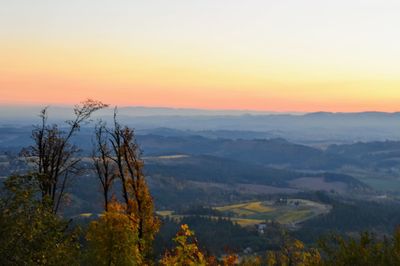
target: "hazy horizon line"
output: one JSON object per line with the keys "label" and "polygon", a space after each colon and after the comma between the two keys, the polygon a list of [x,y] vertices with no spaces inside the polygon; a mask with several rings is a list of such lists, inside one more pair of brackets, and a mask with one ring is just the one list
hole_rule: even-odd
{"label": "hazy horizon line", "polygon": [[[192,111],[215,112],[223,112],[242,113],[244,114],[249,113],[272,114],[287,114],[300,115],[318,113],[328,113],[337,114],[346,113],[350,114],[365,113],[380,113],[395,114],[400,112],[400,110],[396,111],[383,111],[375,109],[375,110],[368,109],[356,111],[340,111],[342,110],[334,111],[322,110],[308,111],[295,111],[291,110],[283,111],[268,110],[250,109],[242,109],[220,108],[222,109],[214,108],[188,107],[157,106],[145,105],[116,105],[110,104],[109,109],[114,108],[114,106],[120,109],[136,108],[137,109],[162,109],[178,111]],[[0,103],[0,107],[5,108],[20,108],[24,107],[33,108],[41,108],[45,107],[56,108],[73,108],[75,104],[63,104],[59,103],[39,104],[33,104],[11,103]]]}

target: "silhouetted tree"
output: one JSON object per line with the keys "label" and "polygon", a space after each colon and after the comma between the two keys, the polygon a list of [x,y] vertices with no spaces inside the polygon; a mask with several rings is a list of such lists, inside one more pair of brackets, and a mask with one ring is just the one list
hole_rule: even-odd
{"label": "silhouetted tree", "polygon": [[41,193],[42,201],[49,200],[52,206],[52,209],[55,214],[59,210],[60,204],[64,197],[65,190],[69,177],[79,171],[79,163],[82,159],[76,156],[80,149],[71,143],[71,139],[80,129],[82,124],[87,123],[92,113],[107,106],[100,102],[88,99],[81,104],[74,107],[74,119],[66,121],[68,127],[66,131],[61,130],[57,124],[48,125],[48,108],[44,108],[40,114],[41,120],[41,124],[37,126],[32,133],[32,137],[34,141],[34,145],[22,151],[22,153],[34,166],[32,174],[38,182]]}
{"label": "silhouetted tree", "polygon": [[104,207],[105,211],[108,211],[109,196],[111,187],[116,175],[116,167],[114,162],[112,158],[111,149],[109,145],[108,134],[104,123],[99,122],[95,129],[95,140],[92,158],[95,170],[98,178],[101,184],[104,201]]}
{"label": "silhouetted tree", "polygon": [[134,130],[126,126],[121,126],[117,120],[117,109],[114,110],[114,127],[108,130],[103,123],[96,128],[96,149],[97,153],[94,157],[95,166],[98,176],[103,188],[103,194],[105,201],[105,206],[107,206],[109,190],[114,179],[117,178],[121,181],[122,191],[122,197],[125,203],[127,215],[134,216],[137,222],[138,242],[139,251],[145,259],[150,256],[152,249],[152,243],[159,228],[159,220],[155,214],[153,201],[148,188],[143,171],[144,163],[141,157],[141,152],[135,137]]}

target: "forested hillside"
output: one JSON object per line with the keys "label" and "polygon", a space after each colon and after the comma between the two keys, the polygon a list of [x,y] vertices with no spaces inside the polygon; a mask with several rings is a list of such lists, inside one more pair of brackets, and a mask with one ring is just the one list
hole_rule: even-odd
{"label": "forested hillside", "polygon": [[[90,100],[75,107],[75,116],[64,125],[48,124],[48,109],[42,109],[40,124],[32,129],[32,140],[13,145],[14,138],[10,138],[9,146],[2,144],[3,153],[0,158],[2,182],[0,205],[0,264],[5,265],[335,265],[362,265],[372,262],[376,265],[397,265],[399,261],[399,233],[395,229],[399,222],[400,205],[395,193],[368,185],[360,174],[366,159],[376,173],[384,173],[381,161],[391,160],[397,156],[396,143],[359,143],[351,145],[333,145],[324,150],[293,143],[280,139],[222,139],[188,135],[182,136],[136,135],[132,128],[119,124],[117,114],[112,125],[99,121],[91,128],[81,128],[95,111],[105,107],[102,103]],[[11,134],[24,131],[6,129],[3,134]],[[26,143],[30,143],[18,152],[15,150]],[[357,177],[345,174],[347,169]]]}

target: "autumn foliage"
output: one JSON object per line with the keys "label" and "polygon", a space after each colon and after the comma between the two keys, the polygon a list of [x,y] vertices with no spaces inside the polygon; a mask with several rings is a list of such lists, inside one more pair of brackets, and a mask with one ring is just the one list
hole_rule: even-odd
{"label": "autumn foliage", "polygon": [[137,245],[140,253],[145,261],[151,256],[152,248],[152,243],[159,228],[159,220],[155,214],[153,200],[150,194],[143,171],[144,163],[141,157],[141,152],[135,137],[134,130],[126,126],[121,126],[117,120],[117,111],[115,108],[114,115],[114,128],[109,128],[103,123],[99,123],[95,131],[96,138],[95,147],[93,155],[93,162],[103,190],[105,211],[107,212],[109,208],[109,191],[112,186],[112,183],[118,180],[122,186],[121,197],[125,203],[120,205],[125,207],[125,214],[129,217],[134,218],[138,240]]}
{"label": "autumn foliage", "polygon": [[306,266],[321,265],[321,257],[319,251],[315,249],[306,249],[305,245],[300,241],[295,239],[290,241],[287,241],[280,251],[276,252],[267,252],[267,265],[272,266],[289,265]]}
{"label": "autumn foliage", "polygon": [[207,264],[205,257],[198,247],[194,232],[189,229],[188,225],[182,224],[180,230],[176,236],[173,240],[175,242],[176,246],[172,251],[168,251],[162,259],[161,261],[161,265],[168,266],[178,266],[182,265],[193,266],[202,266]]}
{"label": "autumn foliage", "polygon": [[[144,171],[144,164],[139,146],[136,141],[134,130],[117,122],[117,112],[114,113],[114,125],[110,129],[101,121],[96,128],[94,146],[92,157],[94,169],[101,186],[104,202],[104,212],[91,221],[85,233],[81,233],[79,227],[73,224],[73,220],[67,220],[58,213],[65,202],[66,192],[66,185],[71,177],[79,175],[79,148],[72,144],[71,137],[77,133],[81,125],[87,121],[92,113],[106,106],[100,102],[89,100],[74,108],[75,119],[68,121],[69,128],[65,133],[56,125],[47,125],[47,109],[43,109],[41,114],[42,124],[33,130],[34,145],[24,150],[23,154],[29,163],[33,166],[27,174],[10,176],[2,182],[0,202],[0,265],[106,265],[125,266],[148,265],[179,266],[232,266],[237,265],[248,266],[267,265],[271,266],[358,265],[400,265],[400,229],[391,237],[377,237],[369,233],[363,233],[357,239],[334,236],[321,242],[318,248],[308,248],[301,241],[294,239],[287,239],[279,250],[249,255],[230,253],[222,257],[209,256],[201,250],[194,233],[187,224],[182,224],[173,241],[176,246],[160,257],[155,257],[152,253],[152,245],[160,226],[160,221],[156,214],[152,197],[148,188]],[[111,192],[114,182],[119,182],[120,191],[114,197]]]}
{"label": "autumn foliage", "polygon": [[86,239],[88,243],[87,255],[86,262],[90,265],[141,265],[143,259],[138,248],[138,243],[137,220],[133,214],[126,214],[126,206],[114,200],[110,202],[108,209],[98,220],[91,223],[86,234]]}

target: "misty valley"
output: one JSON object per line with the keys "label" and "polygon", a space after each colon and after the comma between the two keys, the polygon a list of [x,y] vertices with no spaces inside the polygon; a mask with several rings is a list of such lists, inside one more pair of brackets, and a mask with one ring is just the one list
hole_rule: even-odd
{"label": "misty valley", "polygon": [[[196,234],[201,249],[218,256],[232,252],[244,256],[260,254],[268,250],[279,250],[287,237],[297,239],[311,247],[316,246],[321,238],[336,234],[358,238],[360,232],[368,231],[380,238],[391,235],[400,221],[400,140],[382,140],[382,134],[362,131],[363,125],[336,118],[336,130],[331,130],[331,136],[313,141],[313,132],[328,132],[320,123],[319,118],[308,123],[314,123],[314,127],[304,128],[302,132],[294,132],[286,125],[273,133],[269,130],[264,131],[246,127],[254,118],[250,115],[211,116],[208,120],[229,121],[241,121],[235,126],[247,130],[227,129],[223,126],[204,130],[197,130],[192,127],[182,128],[182,123],[187,123],[190,118],[194,126],[197,120],[205,120],[204,116],[184,116],[166,116],[166,120],[173,119],[178,126],[168,128],[156,123],[163,117],[132,116],[132,121],[148,119],[148,123],[155,123],[152,127],[139,126],[135,132],[144,163],[144,174],[154,201],[156,214],[162,222],[154,243],[154,255],[159,258],[168,249],[172,248],[171,240],[178,231],[180,224],[187,224]],[[103,201],[92,158],[94,125],[88,123],[73,137],[72,142],[81,148],[77,154],[80,158],[79,165],[83,171],[69,180],[65,187],[67,203],[60,208],[60,213],[78,225],[85,227],[100,216],[103,210]],[[0,128],[0,176],[3,181],[9,176],[29,172],[32,168],[21,154],[22,148],[32,145],[31,128],[26,120],[4,124]],[[288,118],[292,121],[305,119],[302,115],[283,117],[276,115],[257,115],[256,120],[260,121],[264,119],[275,120],[275,124],[285,124]],[[110,192],[120,200],[121,182],[116,180]],[[343,129],[348,127],[353,130],[347,138]],[[353,138],[354,134],[358,136],[363,142]],[[393,117],[386,120],[387,126]],[[260,128],[270,126],[258,124]],[[130,120],[124,116],[125,122]]]}

